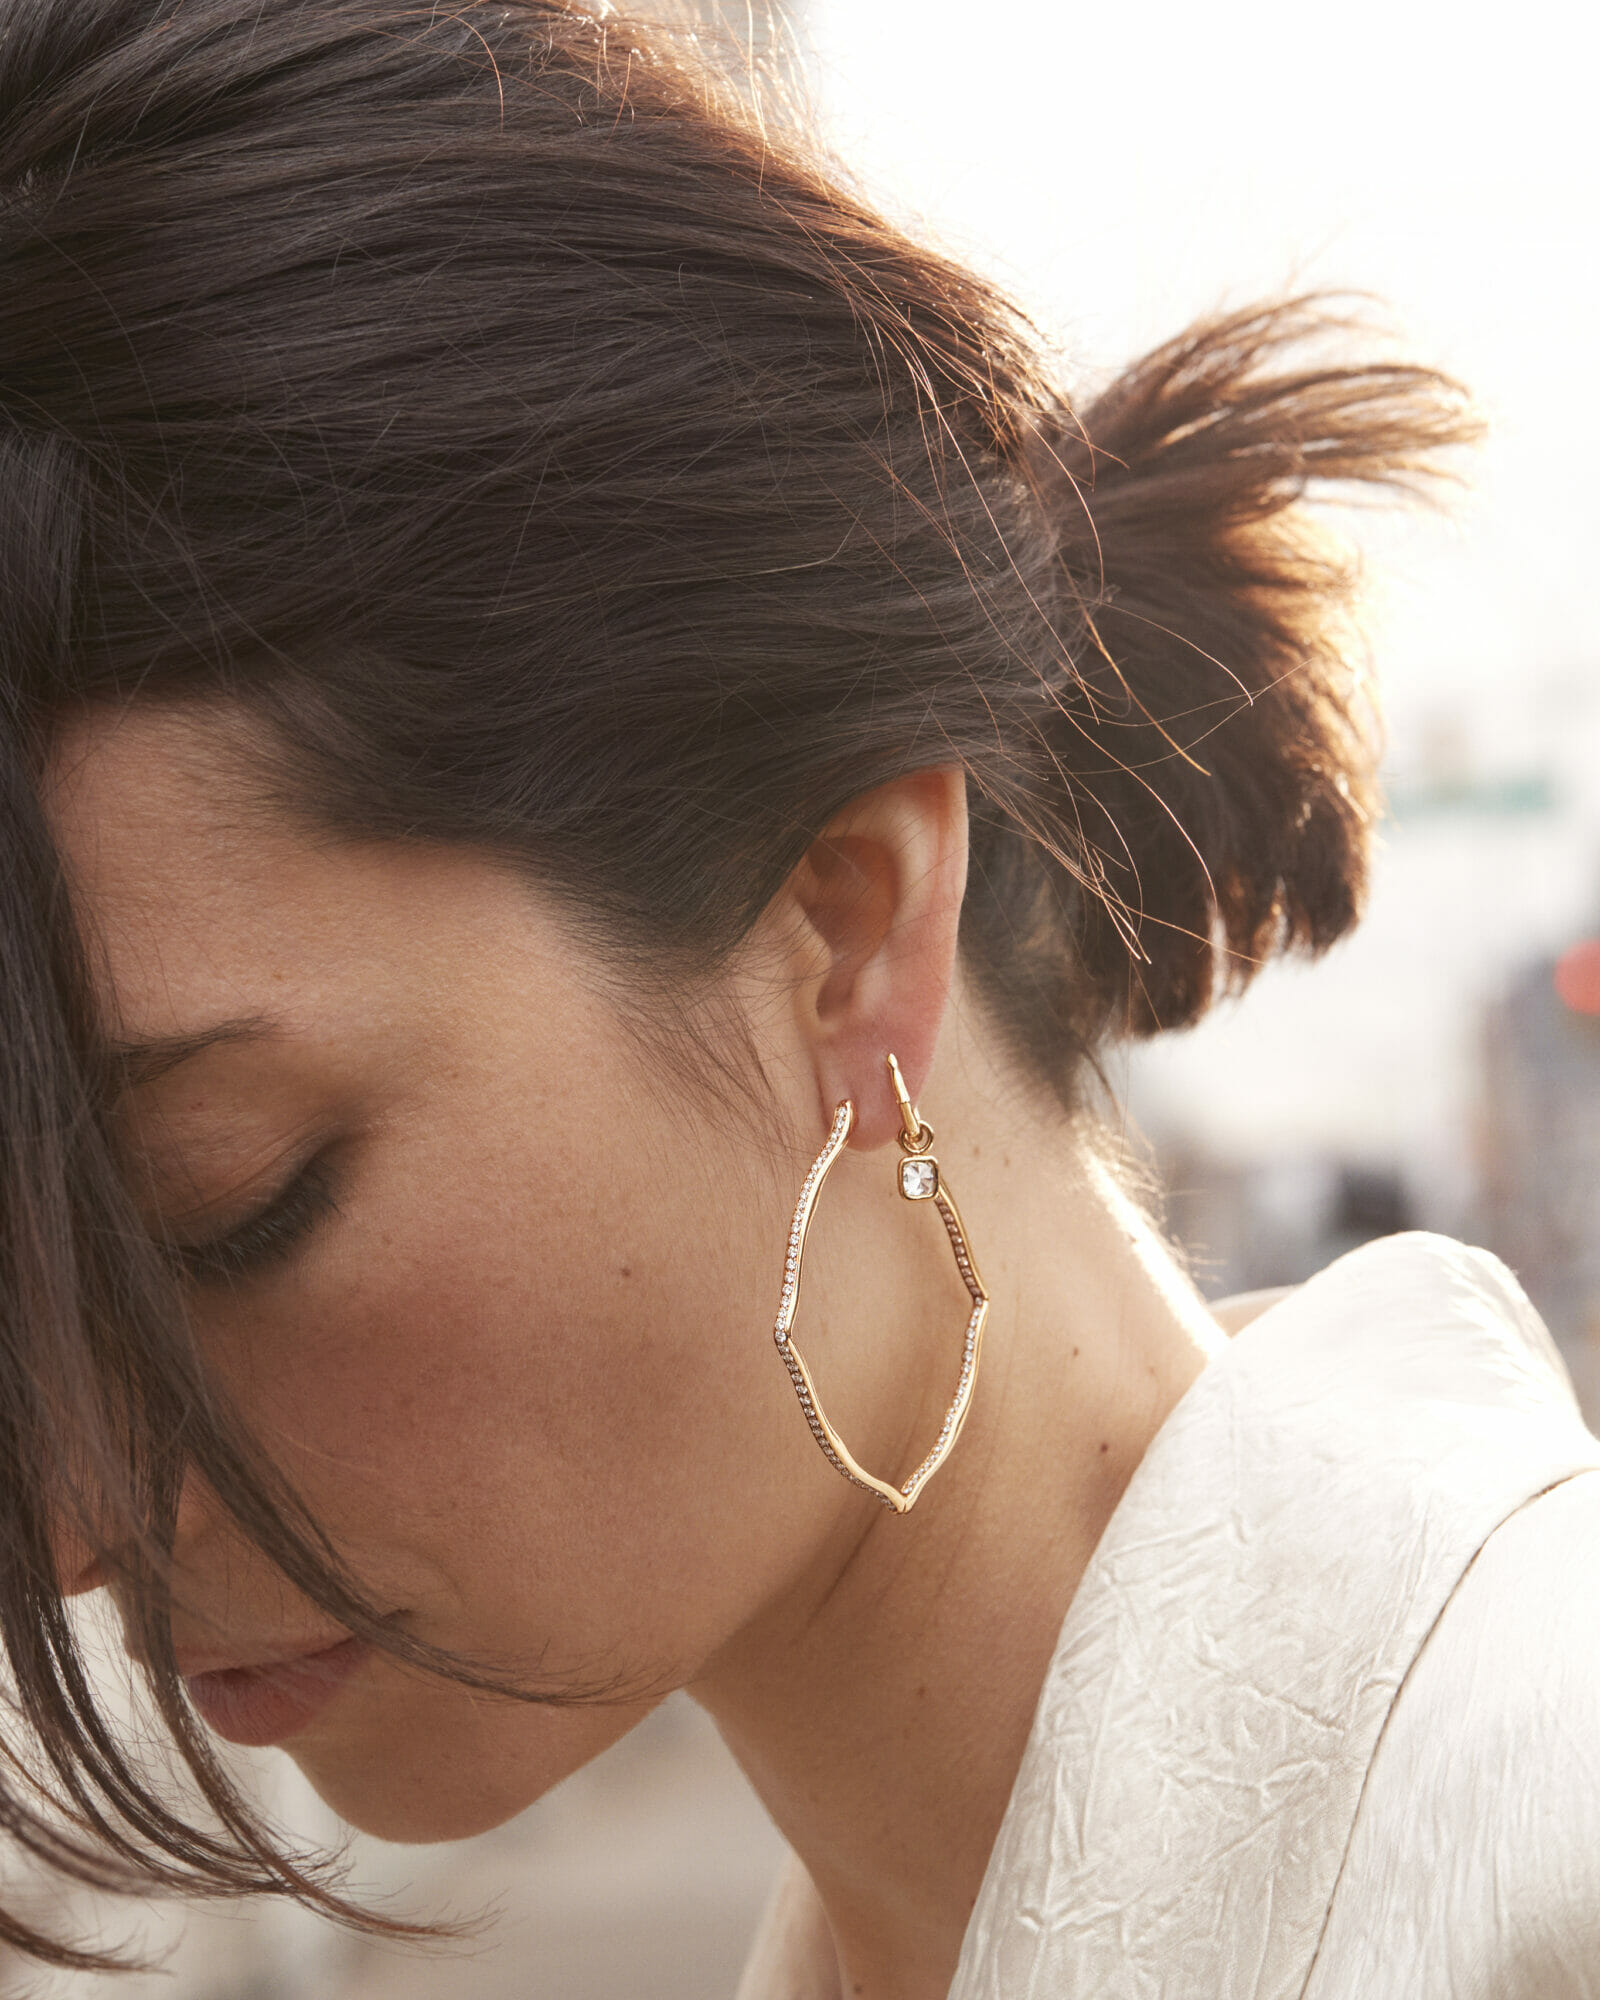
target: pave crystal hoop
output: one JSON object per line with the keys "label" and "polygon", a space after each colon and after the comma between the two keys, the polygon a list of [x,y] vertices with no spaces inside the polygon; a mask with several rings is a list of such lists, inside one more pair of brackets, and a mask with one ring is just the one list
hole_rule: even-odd
{"label": "pave crystal hoop", "polygon": [[966,1419],[978,1370],[989,1299],[975,1266],[961,1218],[932,1153],[934,1134],[913,1107],[894,1054],[885,1059],[902,1119],[897,1181],[903,1199],[932,1203],[939,1213],[960,1275],[973,1302],[966,1328],[959,1380],[935,1444],[910,1477],[898,1488],[865,1471],[850,1453],[824,1413],[813,1380],[792,1338],[806,1240],[823,1180],[848,1141],[856,1115],[849,1098],[838,1106],[828,1138],[808,1173],[795,1210],[787,1245],[784,1278],[774,1337],[814,1437],[825,1456],[846,1479],[877,1497],[899,1515],[907,1512],[952,1449]]}

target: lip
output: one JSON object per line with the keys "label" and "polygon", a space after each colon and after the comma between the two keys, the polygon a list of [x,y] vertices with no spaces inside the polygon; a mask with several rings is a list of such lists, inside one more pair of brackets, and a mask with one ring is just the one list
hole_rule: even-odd
{"label": "lip", "polygon": [[255,1748],[276,1744],[296,1734],[321,1712],[372,1650],[362,1639],[350,1637],[325,1648],[258,1665],[220,1668],[184,1676],[184,1684],[195,1710],[210,1729],[230,1742]]}

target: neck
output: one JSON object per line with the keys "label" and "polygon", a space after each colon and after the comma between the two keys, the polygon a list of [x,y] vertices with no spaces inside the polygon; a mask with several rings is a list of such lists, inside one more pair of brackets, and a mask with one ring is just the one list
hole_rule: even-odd
{"label": "neck", "polygon": [[[695,1688],[816,1884],[839,1955],[845,1993],[871,2000],[930,2000],[946,1994],[1063,1617],[1099,1537],[1152,1436],[1223,1337],[1143,1215],[1066,1127],[1024,1100],[976,1035],[955,1034],[922,1106],[993,1301],[973,1409],[955,1450],[906,1517],[846,1491],[846,1529],[810,1575],[739,1635]],[[906,1295],[895,1318],[905,1323],[903,1382],[932,1374],[925,1299]],[[943,1376],[915,1418],[937,1430]]]}

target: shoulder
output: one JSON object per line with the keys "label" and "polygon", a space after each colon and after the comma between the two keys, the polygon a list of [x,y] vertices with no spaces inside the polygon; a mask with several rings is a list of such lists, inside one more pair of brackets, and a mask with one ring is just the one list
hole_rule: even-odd
{"label": "shoulder", "polygon": [[1548,1330],[1511,1269],[1494,1252],[1434,1232],[1410,1231],[1372,1240],[1343,1255],[1291,1294],[1296,1310],[1312,1318],[1371,1319],[1391,1329],[1412,1330],[1423,1343],[1446,1330],[1456,1340],[1475,1331],[1495,1337],[1566,1382],[1566,1372]]}
{"label": "shoulder", "polygon": [[1528,1501],[1491,1533],[1446,1604],[1402,1684],[1374,1757],[1306,2000],[1381,1989],[1383,1966],[1416,1965],[1412,1991],[1526,2000],[1600,2000],[1600,1471],[1579,1472]]}

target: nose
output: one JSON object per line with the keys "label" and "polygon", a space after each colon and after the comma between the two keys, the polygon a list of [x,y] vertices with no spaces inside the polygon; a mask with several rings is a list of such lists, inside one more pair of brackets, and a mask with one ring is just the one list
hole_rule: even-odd
{"label": "nose", "polygon": [[107,1574],[99,1559],[95,1557],[90,1559],[65,1577],[62,1586],[62,1596],[73,1597],[85,1594],[101,1587],[107,1582]]}
{"label": "nose", "polygon": [[[98,1533],[84,1517],[86,1501],[61,1503],[51,1529],[51,1547],[57,1587],[62,1597],[75,1597],[106,1586],[123,1573],[119,1557],[136,1531],[131,1525],[112,1516]],[[172,1531],[170,1553],[175,1565],[190,1560],[217,1530],[223,1512],[202,1481],[186,1476],[181,1484]]]}
{"label": "nose", "polygon": [[68,1523],[58,1524],[53,1540],[54,1568],[60,1594],[68,1598],[79,1596],[103,1586],[108,1580],[108,1572],[100,1552],[81,1527]]}

